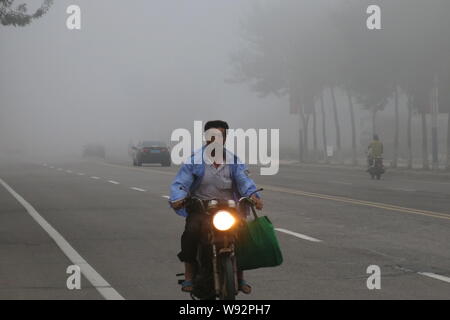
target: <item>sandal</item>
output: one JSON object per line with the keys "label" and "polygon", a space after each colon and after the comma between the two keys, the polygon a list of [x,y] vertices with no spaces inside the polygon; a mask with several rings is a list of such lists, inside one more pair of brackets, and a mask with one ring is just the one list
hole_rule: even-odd
{"label": "sandal", "polygon": [[189,293],[193,291],[193,282],[189,280],[186,280],[181,283],[182,288],[180,289],[184,292],[189,292]]}
{"label": "sandal", "polygon": [[241,279],[239,281],[238,287],[239,291],[241,291],[245,294],[250,294],[252,290],[252,288],[245,280]]}

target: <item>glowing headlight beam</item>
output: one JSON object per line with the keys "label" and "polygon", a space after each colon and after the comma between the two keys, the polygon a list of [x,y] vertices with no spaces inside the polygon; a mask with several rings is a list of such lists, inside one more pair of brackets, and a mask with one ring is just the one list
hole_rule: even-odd
{"label": "glowing headlight beam", "polygon": [[213,224],[215,228],[221,231],[224,231],[228,230],[235,224],[236,220],[231,213],[230,213],[226,211],[218,211],[214,216],[213,220]]}

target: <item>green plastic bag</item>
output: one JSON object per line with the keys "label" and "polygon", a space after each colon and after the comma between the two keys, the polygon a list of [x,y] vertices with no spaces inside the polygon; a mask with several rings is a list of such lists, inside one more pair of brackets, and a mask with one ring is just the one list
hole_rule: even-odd
{"label": "green plastic bag", "polygon": [[259,217],[254,212],[255,218],[253,221],[245,222],[240,228],[238,238],[236,245],[236,255],[237,265],[239,270],[248,270],[267,267],[273,267],[281,265],[283,261],[283,258],[273,225],[267,216]]}

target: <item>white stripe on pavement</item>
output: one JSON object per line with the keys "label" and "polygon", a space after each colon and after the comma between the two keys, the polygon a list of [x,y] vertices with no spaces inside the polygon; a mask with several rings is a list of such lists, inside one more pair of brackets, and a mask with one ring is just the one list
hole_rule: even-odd
{"label": "white stripe on pavement", "polygon": [[83,173],[77,173],[77,175],[82,176],[86,175]]}
{"label": "white stripe on pavement", "polygon": [[119,182],[111,180],[108,181],[108,182],[116,185],[121,184]]}
{"label": "white stripe on pavement", "polygon": [[169,199],[170,197],[166,195],[162,195],[163,198]]}
{"label": "white stripe on pavement", "polygon": [[101,178],[94,176],[89,177],[92,179],[98,180]]}
{"label": "white stripe on pavement", "polygon": [[129,188],[136,191],[145,192],[147,191],[144,189],[133,187]]}
{"label": "white stripe on pavement", "polygon": [[49,168],[54,169],[54,166],[50,166]]}
{"label": "white stripe on pavement", "polygon": [[312,237],[294,232],[285,229],[279,228],[275,228],[277,231],[291,235],[301,239],[313,242],[321,242],[323,241]]}
{"label": "white stripe on pavement", "polygon": [[349,182],[337,181],[329,181],[329,183],[339,184],[344,185],[351,185],[353,184]]}
{"label": "white stripe on pavement", "polygon": [[7,184],[0,178],[0,184],[2,184],[27,211],[30,215],[47,233],[56,243],[58,246],[74,265],[76,265],[80,267],[82,273],[106,300],[124,300],[124,298],[94,269],[88,264],[68,242],[64,239],[62,235],[49,224],[28,202],[17,193]]}
{"label": "white stripe on pavement", "polygon": [[72,171],[70,170],[66,170],[67,173],[72,173]]}
{"label": "white stripe on pavement", "polygon": [[57,171],[63,171],[63,169],[62,168],[58,168]]}
{"label": "white stripe on pavement", "polygon": [[399,188],[393,187],[391,188],[387,188],[387,189],[395,191],[410,192],[415,192],[418,190],[407,188]]}
{"label": "white stripe on pavement", "polygon": [[443,281],[449,283],[450,283],[450,278],[445,276],[440,275],[432,273],[424,272],[419,272],[418,274],[432,278]]}

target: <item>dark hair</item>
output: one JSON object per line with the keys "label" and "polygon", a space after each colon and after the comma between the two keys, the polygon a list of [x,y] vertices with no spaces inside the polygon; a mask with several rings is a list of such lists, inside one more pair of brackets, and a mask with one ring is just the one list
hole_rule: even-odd
{"label": "dark hair", "polygon": [[229,129],[227,122],[220,120],[212,120],[214,121],[209,121],[205,123],[204,130],[205,131],[206,131],[212,128],[218,129],[221,128],[227,130]]}

